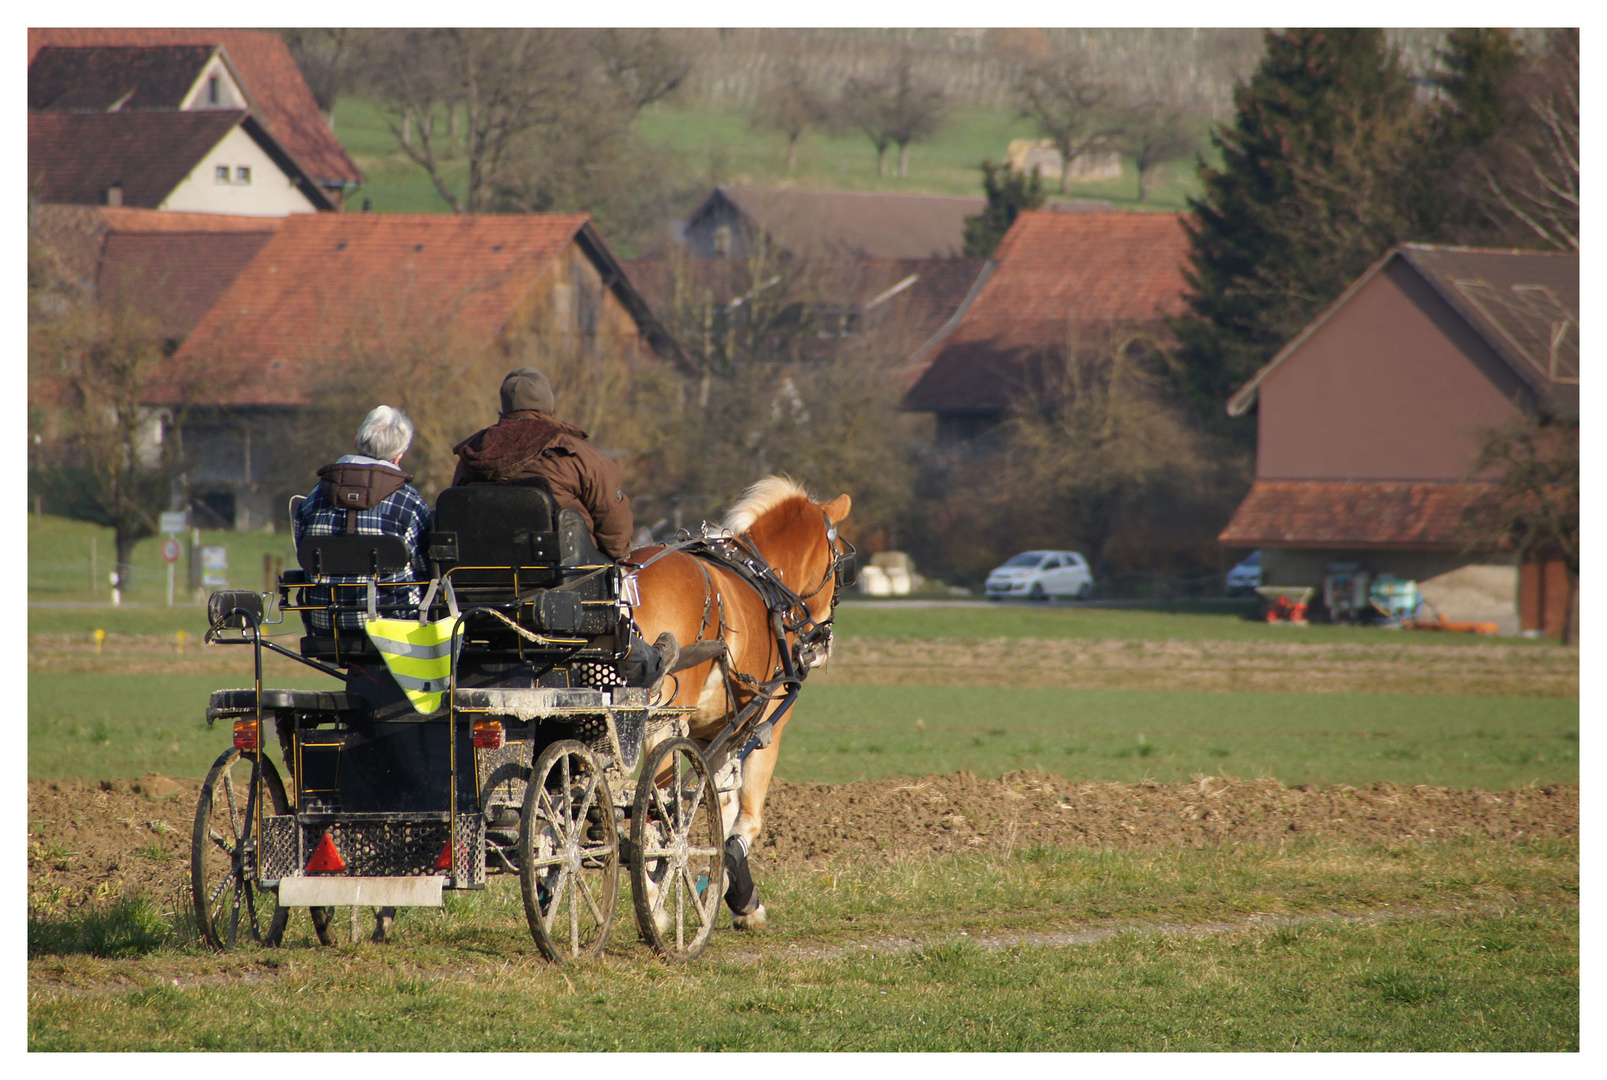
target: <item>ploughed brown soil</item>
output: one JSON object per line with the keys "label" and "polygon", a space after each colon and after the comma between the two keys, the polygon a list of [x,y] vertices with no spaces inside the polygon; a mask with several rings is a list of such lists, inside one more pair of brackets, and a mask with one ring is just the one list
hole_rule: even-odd
{"label": "ploughed brown soil", "polygon": [[[981,780],[965,773],[921,779],[862,782],[839,786],[777,782],[770,791],[765,833],[755,854],[755,870],[803,869],[970,851],[1006,853],[1034,846],[1197,846],[1319,837],[1365,843],[1478,835],[1496,839],[1578,836],[1580,788],[1575,783],[1494,793],[1378,783],[1364,788],[1290,789],[1273,780],[1210,778],[1179,784],[1079,783],[1040,773],[1021,773]],[[187,906],[190,839],[199,782],[148,776],[136,781],[108,781],[95,785],[45,781],[29,783],[28,864],[30,907],[57,915],[98,898],[140,891]]]}

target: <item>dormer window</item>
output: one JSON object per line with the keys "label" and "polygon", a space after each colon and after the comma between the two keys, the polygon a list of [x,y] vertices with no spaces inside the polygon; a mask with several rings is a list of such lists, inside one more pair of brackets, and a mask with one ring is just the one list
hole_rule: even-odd
{"label": "dormer window", "polygon": [[230,182],[230,167],[227,165],[218,165],[215,169],[215,182],[221,184],[226,184]]}
{"label": "dormer window", "polygon": [[121,184],[113,184],[106,189],[105,194],[105,205],[112,207],[119,207],[123,205],[123,189]]}
{"label": "dormer window", "polygon": [[218,76],[212,75],[207,78],[206,96],[208,104],[215,106],[220,104],[220,80]]}
{"label": "dormer window", "polygon": [[239,184],[244,184],[249,185],[251,182],[251,168],[247,166],[237,166],[235,172],[235,182]]}

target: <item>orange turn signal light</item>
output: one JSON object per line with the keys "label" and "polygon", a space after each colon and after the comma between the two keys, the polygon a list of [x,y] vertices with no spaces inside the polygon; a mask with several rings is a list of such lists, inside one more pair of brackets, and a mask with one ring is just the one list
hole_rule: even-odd
{"label": "orange turn signal light", "polygon": [[233,742],[235,747],[242,750],[253,751],[260,749],[260,735],[257,722],[254,718],[235,720],[233,727]]}
{"label": "orange turn signal light", "polygon": [[477,749],[500,749],[504,744],[504,730],[500,721],[494,720],[481,720],[474,723],[472,729],[472,745]]}

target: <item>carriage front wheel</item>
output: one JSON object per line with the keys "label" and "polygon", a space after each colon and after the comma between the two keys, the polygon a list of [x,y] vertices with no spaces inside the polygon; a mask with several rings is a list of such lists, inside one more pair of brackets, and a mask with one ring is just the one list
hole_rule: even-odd
{"label": "carriage front wheel", "polygon": [[[270,759],[232,747],[217,759],[204,782],[196,812],[192,842],[191,867],[193,905],[200,933],[209,946],[227,952],[246,940],[277,947],[288,921],[289,910],[278,905],[276,891],[260,887],[257,882],[259,859],[259,817],[289,814],[289,806],[284,787]],[[262,772],[261,790],[266,801],[259,808],[253,774],[260,765]]]}
{"label": "carriage front wheel", "polygon": [[618,895],[619,840],[611,793],[595,755],[584,743],[564,739],[545,748],[532,766],[521,813],[519,844],[520,881],[527,921],[537,946],[548,960],[562,963],[601,954],[612,924]]}
{"label": "carriage front wheel", "polygon": [[630,834],[633,902],[639,930],[654,950],[669,960],[686,961],[702,952],[713,929],[724,891],[723,820],[713,779],[701,750],[690,739],[676,738],[660,743],[644,760],[633,803]]}

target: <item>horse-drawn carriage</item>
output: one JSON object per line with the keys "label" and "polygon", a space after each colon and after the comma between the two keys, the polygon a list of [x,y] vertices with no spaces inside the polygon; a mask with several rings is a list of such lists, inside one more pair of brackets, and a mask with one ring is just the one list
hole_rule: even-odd
{"label": "horse-drawn carriage", "polygon": [[[410,563],[405,545],[393,536],[306,536],[296,552],[301,566],[278,579],[277,613],[299,613],[307,631],[296,651],[269,639],[263,594],[226,590],[210,598],[208,642],[250,645],[256,662],[253,687],[213,693],[206,718],[231,722],[234,746],[219,757],[202,787],[192,845],[192,887],[199,928],[210,945],[225,950],[245,941],[278,944],[292,909],[308,908],[320,941],[332,942],[334,909],[350,906],[355,939],[360,909],[378,909],[375,938],[383,938],[397,906],[441,905],[444,891],[484,889],[490,874],[518,874],[531,935],[546,958],[560,962],[600,954],[614,920],[622,863],[629,873],[637,929],[659,954],[684,961],[702,952],[725,896],[742,925],[740,904],[727,895],[727,867],[757,906],[745,861],[774,759],[773,741],[808,669],[829,648],[830,614],[847,562],[827,508],[846,516],[847,497],[822,509],[793,485],[761,509],[800,502],[820,512],[810,530],[823,532],[825,569],[812,594],[800,596],[784,580],[804,580],[822,556],[818,545],[752,536],[723,531],[633,553],[636,562],[616,563],[597,550],[584,520],[536,487],[471,486],[442,491],[428,542],[429,580],[396,584]],[[627,685],[621,671],[633,636],[653,633],[678,626],[686,659],[660,689]],[[265,649],[342,681],[340,690],[269,689],[261,684]],[[748,633],[742,610],[757,599],[767,634]],[[694,563],[707,586],[695,596],[676,590]],[[756,753],[766,758],[758,778],[744,778],[744,762]],[[275,741],[286,770],[283,780],[270,749]]]}

